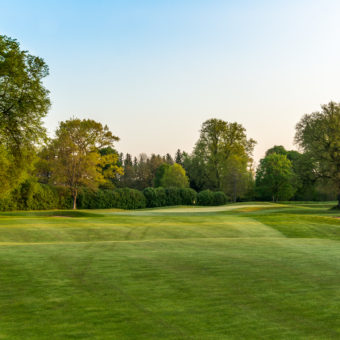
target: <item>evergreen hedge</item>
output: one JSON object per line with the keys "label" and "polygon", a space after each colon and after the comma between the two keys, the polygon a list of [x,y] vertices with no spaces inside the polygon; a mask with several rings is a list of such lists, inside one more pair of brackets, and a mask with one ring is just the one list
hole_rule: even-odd
{"label": "evergreen hedge", "polygon": [[220,191],[214,192],[208,189],[202,191],[198,193],[197,198],[197,204],[203,206],[211,206],[222,205],[226,204],[227,200],[228,200],[226,195],[222,192]]}
{"label": "evergreen hedge", "polygon": [[[114,189],[101,189],[95,190],[87,188],[82,188],[79,192],[77,200],[77,207],[80,209],[105,209],[109,208],[132,209],[151,208],[156,207],[180,205],[221,205],[226,203],[227,199],[226,195],[222,192],[213,192],[209,190],[202,191],[198,194],[192,188],[165,188],[161,187],[155,188],[151,187],[143,190],[143,192],[135,189],[126,188]],[[8,196],[0,198],[0,211],[19,210],[37,210],[60,209],[72,209],[73,205],[73,200],[69,190],[63,187],[57,187],[39,183],[31,179],[24,182]]]}

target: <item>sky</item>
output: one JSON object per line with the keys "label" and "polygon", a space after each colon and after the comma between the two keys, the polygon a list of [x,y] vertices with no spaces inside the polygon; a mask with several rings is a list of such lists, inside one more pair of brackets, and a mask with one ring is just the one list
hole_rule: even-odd
{"label": "sky", "polygon": [[293,142],[296,124],[304,114],[319,110],[321,104],[340,100],[340,1],[330,0],[236,0],[199,0],[132,0],[118,1],[58,0],[0,1],[0,33],[17,39],[25,50],[44,59],[50,68],[50,74],[43,82],[49,90],[52,105],[44,124],[52,137],[59,122],[73,117],[93,119],[108,125],[111,131],[121,139],[116,146],[117,151],[136,156],[141,153],[173,154],[179,149],[191,152],[198,138],[201,124],[210,117],[243,124],[247,131],[247,135],[257,141],[254,153],[256,162],[263,156],[266,150],[274,145],[282,145],[289,149],[295,148]]}

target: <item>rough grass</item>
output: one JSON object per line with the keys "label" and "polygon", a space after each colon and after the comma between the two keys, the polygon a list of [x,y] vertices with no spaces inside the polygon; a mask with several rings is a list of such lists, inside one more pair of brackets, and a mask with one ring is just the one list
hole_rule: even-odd
{"label": "rough grass", "polygon": [[182,207],[129,212],[121,211],[39,212],[0,214],[0,339],[340,339],[340,226],[339,213],[329,211],[327,203],[314,208],[307,205],[239,204],[222,207],[194,208]]}

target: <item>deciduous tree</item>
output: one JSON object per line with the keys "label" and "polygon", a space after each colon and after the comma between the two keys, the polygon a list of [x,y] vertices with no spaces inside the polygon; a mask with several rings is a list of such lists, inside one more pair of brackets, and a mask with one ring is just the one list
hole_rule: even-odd
{"label": "deciduous tree", "polygon": [[296,190],[293,185],[295,178],[290,160],[288,160],[286,155],[271,153],[261,160],[256,175],[256,189],[260,199],[267,199],[271,198],[275,203],[279,200],[288,200],[293,196]]}
{"label": "deciduous tree", "polygon": [[105,182],[109,178],[118,173],[122,174],[122,168],[117,165],[118,157],[117,153],[100,154],[100,150],[104,148],[113,147],[114,142],[120,139],[113,135],[107,126],[102,126],[102,124],[90,119],[71,119],[61,123],[56,133],[56,137],[52,142],[50,147],[54,155],[51,160],[52,174],[52,179],[55,184],[67,186],[71,190],[74,202],[73,206],[76,210],[76,202],[79,189],[83,185],[91,188],[95,188],[100,184]]}
{"label": "deciduous tree", "polygon": [[320,111],[304,115],[296,127],[295,141],[310,158],[314,160],[318,176],[332,181],[338,192],[338,207],[340,210],[340,103],[331,102],[322,106]]}
{"label": "deciduous tree", "polygon": [[227,192],[231,187],[234,193],[239,190],[235,190],[235,184],[240,182],[240,176],[236,175],[236,171],[247,172],[252,160],[251,156],[255,143],[254,139],[247,139],[245,128],[241,125],[237,123],[231,123],[218,119],[209,119],[203,123],[200,134],[200,138],[196,144],[194,151],[189,160],[185,156],[183,163],[188,172],[191,183],[196,190],[208,189],[215,190],[222,190],[233,196],[233,192]]}
{"label": "deciduous tree", "polygon": [[186,175],[185,171],[182,166],[176,163],[172,164],[174,165],[168,165],[164,168],[164,172],[160,181],[161,186],[166,188],[169,187],[175,187],[184,188],[189,186],[189,181],[187,176]]}
{"label": "deciduous tree", "polygon": [[35,56],[31,55],[26,51],[21,50],[19,43],[15,40],[0,34],[0,157],[2,160],[0,167],[0,173],[1,177],[0,186],[0,193],[3,194],[11,189],[23,179],[27,171],[31,165],[35,154],[35,146],[41,142],[45,136],[45,130],[42,124],[42,118],[47,114],[50,104],[48,90],[42,85],[42,79],[48,75],[48,68],[43,59]]}

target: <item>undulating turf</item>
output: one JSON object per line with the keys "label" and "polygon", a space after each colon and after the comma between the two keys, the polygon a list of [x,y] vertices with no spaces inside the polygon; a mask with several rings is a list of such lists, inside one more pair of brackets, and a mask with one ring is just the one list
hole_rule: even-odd
{"label": "undulating turf", "polygon": [[202,208],[180,207],[129,212],[109,210],[72,212],[66,211],[0,213],[0,339],[340,339],[340,213],[328,210],[331,204],[257,204],[247,203],[218,207]]}

